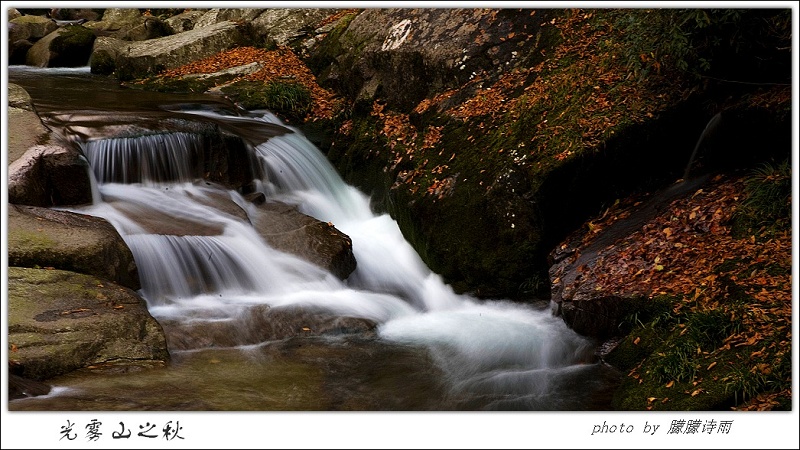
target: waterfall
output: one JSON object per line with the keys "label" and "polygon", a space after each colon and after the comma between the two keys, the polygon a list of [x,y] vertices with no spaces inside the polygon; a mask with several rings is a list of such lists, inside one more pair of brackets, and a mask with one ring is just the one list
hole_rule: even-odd
{"label": "waterfall", "polygon": [[113,182],[124,183],[159,182],[170,181],[189,181],[196,175],[192,169],[201,155],[202,142],[200,136],[190,133],[176,132],[130,137],[111,138],[89,141],[83,147],[84,154],[89,161],[98,182],[109,183]]}
{"label": "waterfall", "polygon": [[[253,151],[263,177],[255,183],[268,198],[294,205],[303,213],[332,224],[351,238],[357,267],[345,282],[319,267],[268,246],[250,224],[257,207],[247,202],[238,192],[193,179],[192,165],[202,153],[201,142],[191,134],[173,133],[90,141],[82,147],[92,166],[102,199],[83,212],[107,218],[117,229],[133,253],[140,272],[142,294],[155,318],[183,321],[237,320],[245,310],[259,306],[317,308],[338,316],[368,319],[377,323],[377,337],[388,343],[425,349],[444,372],[454,392],[483,395],[488,391],[498,399],[493,408],[552,409],[553,389],[593,366],[592,343],[572,331],[549,311],[501,300],[485,302],[467,295],[459,295],[426,266],[389,215],[372,213],[368,196],[345,183],[320,151],[296,129],[254,146]],[[274,126],[279,120],[267,112],[246,126]],[[208,117],[208,110],[196,113]],[[224,122],[225,115],[213,118]]]}
{"label": "waterfall", "polygon": [[688,180],[694,161],[703,142],[710,136],[714,134],[720,123],[722,117],[721,113],[718,113],[710,119],[697,141],[686,167],[681,180]]}

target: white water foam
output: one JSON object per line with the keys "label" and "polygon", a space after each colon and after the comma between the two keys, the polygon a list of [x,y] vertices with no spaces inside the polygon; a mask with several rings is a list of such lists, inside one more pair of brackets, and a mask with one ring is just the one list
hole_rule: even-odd
{"label": "white water foam", "polygon": [[[506,301],[485,302],[466,295],[457,295],[439,276],[428,269],[390,216],[372,213],[367,195],[344,183],[325,157],[297,130],[256,146],[254,151],[265,177],[257,183],[267,197],[297,206],[301,212],[333,224],[351,238],[358,268],[343,282],[317,266],[271,248],[255,232],[247,219],[255,209],[236,192],[188,181],[172,168],[157,180],[179,179],[181,183],[163,181],[125,184],[101,182],[99,189],[104,200],[83,211],[106,218],[117,228],[133,252],[140,271],[142,291],[154,316],[188,321],[205,320],[233,320],[251,305],[268,305],[272,307],[301,306],[326,309],[336,315],[365,318],[378,323],[378,337],[387,341],[426,349],[450,377],[454,388],[475,391],[492,390],[522,399],[544,395],[562,370],[580,370],[591,357],[591,343],[573,332],[549,312]],[[171,235],[150,231],[149,221],[159,217],[173,228]],[[224,197],[242,213],[238,216],[215,206],[211,198]],[[267,114],[252,123],[279,123],[274,116]],[[111,155],[130,157],[131,152],[115,150]],[[171,141],[166,145],[187,145],[183,138]],[[93,165],[106,165],[101,156],[93,159]],[[140,142],[128,148],[146,148],[149,144]],[[205,230],[205,235],[191,232],[195,227]],[[169,150],[170,154],[179,155],[185,150]],[[186,230],[186,234],[174,231],[175,227]]]}

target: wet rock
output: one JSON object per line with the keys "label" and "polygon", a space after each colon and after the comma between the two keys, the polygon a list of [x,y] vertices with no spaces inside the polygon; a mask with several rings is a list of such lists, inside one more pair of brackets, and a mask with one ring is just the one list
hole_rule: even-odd
{"label": "wet rock", "polygon": [[9,400],[45,395],[49,393],[52,389],[50,385],[38,381],[27,379],[9,372],[8,385]]}
{"label": "wet rock", "polygon": [[8,185],[8,203],[37,206],[61,206],[90,204],[92,200],[92,193],[91,182],[88,171],[88,162],[75,150],[58,145],[37,145],[29,149],[9,166]]}
{"label": "wet rock", "polygon": [[161,319],[171,350],[192,350],[215,347],[228,347],[257,344],[270,341],[278,341],[296,337],[332,336],[339,335],[373,335],[376,324],[370,320],[352,317],[344,317],[316,308],[287,307],[275,308],[265,305],[258,305],[245,311],[233,321],[205,320],[199,319],[194,321]]}
{"label": "wet rock", "polygon": [[356,260],[352,250],[352,242],[349,237],[337,229],[333,224],[322,222],[314,218],[301,213],[292,206],[273,202],[268,202],[259,206],[257,215],[251,218],[254,227],[269,245],[279,250],[296,255],[325,269],[342,279],[346,279],[356,268]]}
{"label": "wet rock", "polygon": [[8,266],[25,267],[49,267],[81,273],[109,280],[131,289],[140,289],[138,273],[132,253],[113,226],[104,219],[76,213],[29,206],[8,205]]}
{"label": "wet rock", "polygon": [[9,305],[8,328],[10,373],[22,377],[40,381],[95,364],[120,362],[127,363],[165,361],[170,359],[161,327],[149,314],[144,300],[131,290],[99,278],[66,271],[8,267],[8,299]]}

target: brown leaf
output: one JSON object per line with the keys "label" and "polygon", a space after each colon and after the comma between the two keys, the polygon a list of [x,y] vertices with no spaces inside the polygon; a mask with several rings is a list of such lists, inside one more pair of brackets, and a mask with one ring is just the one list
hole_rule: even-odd
{"label": "brown leaf", "polygon": [[669,382],[664,386],[667,388],[671,388],[674,384],[674,380]]}
{"label": "brown leaf", "polygon": [[716,366],[717,362],[715,361],[716,362],[712,362],[707,368],[707,370],[711,370],[712,368]]}
{"label": "brown leaf", "polygon": [[641,341],[640,337],[637,336],[634,340],[633,343],[635,345],[639,345],[637,344]]}

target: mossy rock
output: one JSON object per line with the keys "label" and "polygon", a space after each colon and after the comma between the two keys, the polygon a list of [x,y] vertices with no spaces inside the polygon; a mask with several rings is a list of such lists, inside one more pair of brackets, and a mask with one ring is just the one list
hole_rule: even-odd
{"label": "mossy rock", "polygon": [[66,271],[29,268],[8,267],[8,331],[11,350],[9,357],[10,372],[28,379],[43,380],[98,363],[165,361],[169,359],[165,337],[160,326],[148,312],[145,301],[133,291],[101,278]]}
{"label": "mossy rock", "polygon": [[92,52],[92,48],[96,37],[92,31],[80,25],[70,25],[62,28],[59,32],[58,36],[51,42],[50,49],[53,54],[50,61],[49,67],[76,67],[85,66],[89,60]]}

